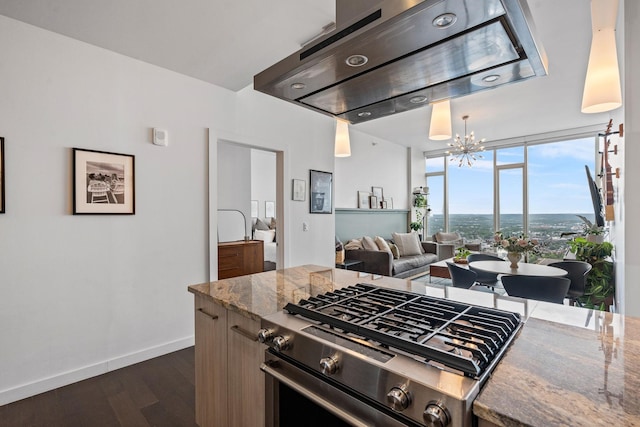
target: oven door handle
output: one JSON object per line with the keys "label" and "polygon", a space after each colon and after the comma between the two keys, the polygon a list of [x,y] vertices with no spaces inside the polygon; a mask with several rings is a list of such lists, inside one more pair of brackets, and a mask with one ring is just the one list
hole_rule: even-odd
{"label": "oven door handle", "polygon": [[346,412],[336,407],[329,401],[315,393],[297,384],[265,363],[261,363],[260,369],[265,373],[273,377],[280,382],[299,393],[324,409],[332,413],[338,417],[356,427],[370,427],[370,423],[366,423]]}

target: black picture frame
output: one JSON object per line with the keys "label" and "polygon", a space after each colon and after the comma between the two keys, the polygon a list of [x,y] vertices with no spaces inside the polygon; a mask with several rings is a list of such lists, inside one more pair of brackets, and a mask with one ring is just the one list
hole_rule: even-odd
{"label": "black picture frame", "polygon": [[315,170],[310,170],[310,213],[325,214],[332,214],[332,174],[333,173]]}
{"label": "black picture frame", "polygon": [[5,164],[4,160],[5,156],[4,151],[4,137],[0,137],[0,214],[5,214]]}
{"label": "black picture frame", "polygon": [[73,215],[92,214],[116,214],[131,215],[135,214],[135,159],[133,155],[77,148],[73,148]]}

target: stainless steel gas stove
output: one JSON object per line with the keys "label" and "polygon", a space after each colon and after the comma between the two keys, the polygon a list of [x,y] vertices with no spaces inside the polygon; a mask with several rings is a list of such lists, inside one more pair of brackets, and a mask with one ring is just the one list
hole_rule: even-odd
{"label": "stainless steel gas stove", "polygon": [[473,426],[472,403],[492,370],[520,328],[520,316],[516,313],[470,305],[408,292],[376,287],[368,284],[357,284],[287,305],[283,311],[263,318],[259,339],[269,345],[262,368],[266,375],[267,399],[266,426],[312,425],[387,426]]}

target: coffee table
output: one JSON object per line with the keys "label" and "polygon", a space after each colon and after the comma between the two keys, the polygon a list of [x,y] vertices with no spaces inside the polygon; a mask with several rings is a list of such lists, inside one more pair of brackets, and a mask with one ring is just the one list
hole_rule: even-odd
{"label": "coffee table", "polygon": [[[448,267],[446,263],[449,262],[453,263],[453,257],[433,263],[429,265],[429,283],[431,283],[431,278],[433,277],[449,279],[451,278],[449,272]],[[456,263],[458,265],[464,268],[468,268],[468,264]]]}

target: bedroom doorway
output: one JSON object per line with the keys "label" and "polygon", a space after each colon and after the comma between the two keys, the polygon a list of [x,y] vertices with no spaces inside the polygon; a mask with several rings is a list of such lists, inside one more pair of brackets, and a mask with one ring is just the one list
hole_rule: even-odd
{"label": "bedroom doorway", "polygon": [[[209,232],[217,247],[223,234],[227,241],[245,239],[262,240],[264,244],[264,272],[284,267],[284,177],[284,152],[225,140],[218,140],[216,146],[216,155],[215,170],[210,170],[215,177],[217,190],[216,217],[211,223],[216,229]],[[223,224],[225,216],[220,213],[229,210],[240,211],[245,219],[245,229],[238,232],[238,236],[229,237],[228,225]],[[209,265],[217,264],[217,255]],[[218,270],[213,268],[211,273]]]}

